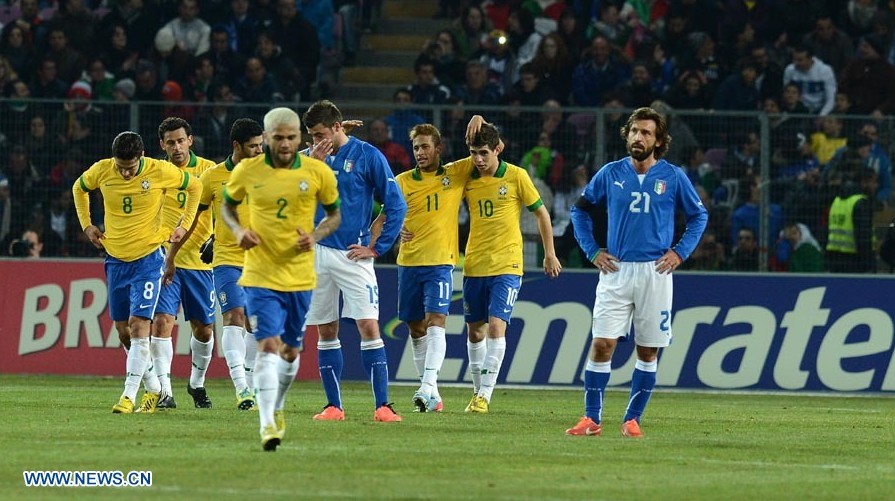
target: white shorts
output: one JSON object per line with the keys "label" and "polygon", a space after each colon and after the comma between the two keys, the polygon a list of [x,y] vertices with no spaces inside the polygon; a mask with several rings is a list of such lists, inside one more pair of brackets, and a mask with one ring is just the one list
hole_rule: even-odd
{"label": "white shorts", "polygon": [[596,298],[593,311],[592,334],[595,338],[608,338],[615,339],[628,336],[633,322],[635,343],[640,346],[649,347],[668,347],[672,340],[671,315],[673,288],[672,275],[656,273],[654,262],[617,262],[619,271],[612,273],[601,273],[596,290]]}
{"label": "white shorts", "polygon": [[315,248],[315,267],[317,275],[317,286],[313,292],[306,321],[307,325],[319,325],[339,320],[339,295],[341,291],[344,305],[342,316],[354,319],[379,319],[379,297],[378,284],[373,265],[373,259],[364,259],[356,262],[347,258],[348,251],[335,249],[318,244]]}

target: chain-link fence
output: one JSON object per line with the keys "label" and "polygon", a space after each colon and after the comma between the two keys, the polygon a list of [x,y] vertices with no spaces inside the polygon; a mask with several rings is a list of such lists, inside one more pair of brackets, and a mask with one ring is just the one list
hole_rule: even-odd
{"label": "chain-link fence", "polygon": [[[656,107],[668,116],[672,145],[665,159],[683,168],[696,186],[711,216],[703,240],[685,267],[690,270],[887,272],[885,234],[895,212],[890,207],[893,122],[890,118],[851,115],[826,117],[765,113],[679,111],[657,102]],[[28,245],[9,245],[31,229],[42,242],[41,256],[90,257],[98,254],[84,241],[71,203],[70,186],[94,161],[109,156],[112,137],[124,130],[135,130],[143,136],[148,156],[163,157],[156,128],[165,116],[180,116],[192,123],[195,154],[221,162],[231,151],[229,129],[235,119],[247,117],[261,121],[270,105],[248,105],[224,97],[212,104],[11,100],[0,104],[0,253],[23,254]],[[557,251],[567,267],[587,266],[572,236],[568,209],[592,175],[607,162],[627,155],[625,143],[619,132],[631,110],[610,105],[600,109],[562,108],[550,101],[545,107],[430,107],[384,103],[342,104],[343,117],[362,119],[365,125],[350,132],[379,146],[396,174],[415,165],[407,131],[419,122],[432,122],[443,132],[444,161],[466,157],[465,129],[471,115],[477,113],[499,126],[505,146],[502,159],[528,169],[552,215]],[[535,219],[524,217],[521,226],[527,241],[526,264],[536,266],[542,255]],[[468,216],[461,210],[462,232],[468,231]],[[300,114],[307,105],[293,105]],[[598,219],[597,232],[607,223]]]}

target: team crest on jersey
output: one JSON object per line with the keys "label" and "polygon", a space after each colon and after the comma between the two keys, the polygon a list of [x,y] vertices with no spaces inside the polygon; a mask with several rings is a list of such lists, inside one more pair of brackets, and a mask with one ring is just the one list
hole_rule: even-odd
{"label": "team crest on jersey", "polygon": [[148,191],[150,187],[150,182],[148,179],[144,179],[141,184],[142,190],[144,191]]}
{"label": "team crest on jersey", "polygon": [[343,165],[343,169],[346,173],[350,173],[353,169],[354,168],[354,164],[353,160],[345,160]]}
{"label": "team crest on jersey", "polygon": [[441,180],[441,184],[446,188],[450,186],[451,182],[449,177],[448,176],[444,176]]}
{"label": "team crest on jersey", "polygon": [[251,329],[252,327],[253,332],[258,330],[257,329],[258,323],[258,319],[257,315],[252,315],[248,318]]}
{"label": "team crest on jersey", "polygon": [[508,188],[506,184],[501,184],[498,189],[498,193],[501,198],[506,197],[506,196],[508,192]]}
{"label": "team crest on jersey", "polygon": [[220,303],[225,304],[227,303],[227,296],[226,292],[221,292],[220,291],[219,296]]}
{"label": "team crest on jersey", "polygon": [[661,195],[665,193],[667,185],[666,181],[662,180],[657,180],[654,186],[654,190],[656,194]]}
{"label": "team crest on jersey", "polygon": [[302,192],[307,192],[309,188],[309,185],[307,181],[303,180],[301,180],[298,185],[299,190]]}

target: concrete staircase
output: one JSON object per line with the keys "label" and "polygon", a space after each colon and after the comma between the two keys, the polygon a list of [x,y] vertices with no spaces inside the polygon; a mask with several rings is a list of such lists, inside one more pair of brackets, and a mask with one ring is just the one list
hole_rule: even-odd
{"label": "concrete staircase", "polygon": [[437,0],[384,0],[380,19],[376,24],[375,33],[367,33],[362,36],[361,49],[357,57],[357,66],[342,68],[335,94],[338,103],[381,103],[387,106],[392,100],[392,95],[397,88],[414,83],[413,63],[427,41],[433,38],[437,31],[450,25],[450,20],[432,18],[437,10]]}

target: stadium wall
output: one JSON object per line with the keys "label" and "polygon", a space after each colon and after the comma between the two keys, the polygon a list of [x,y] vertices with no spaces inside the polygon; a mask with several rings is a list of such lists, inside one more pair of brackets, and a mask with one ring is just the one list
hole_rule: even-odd
{"label": "stadium wall", "polygon": [[[679,273],[675,276],[673,345],[662,353],[658,385],[683,388],[874,392],[895,390],[895,368],[892,299],[895,295],[895,280],[885,276],[848,276],[771,274]],[[107,295],[101,261],[47,260],[0,260],[0,312],[0,373],[122,375],[126,361],[107,311]],[[551,281],[539,273],[526,274],[507,334],[507,353],[499,381],[513,384],[579,386],[590,340],[591,312],[597,273],[572,270]],[[397,275],[395,267],[379,267],[381,321],[393,380],[411,382],[417,379],[406,328],[396,319]],[[468,381],[462,314],[462,276],[456,271],[454,298],[447,326],[447,356],[439,379],[445,382]],[[341,323],[346,379],[366,380],[360,363],[359,337],[351,321]],[[179,318],[175,332],[174,376],[185,377],[189,374],[189,337],[177,334],[189,331],[188,323]],[[632,342],[624,342],[619,345],[610,385],[627,385],[634,362]],[[308,329],[299,379],[316,379],[316,331]],[[211,364],[209,377],[227,377],[228,372],[217,342],[216,359]]]}

